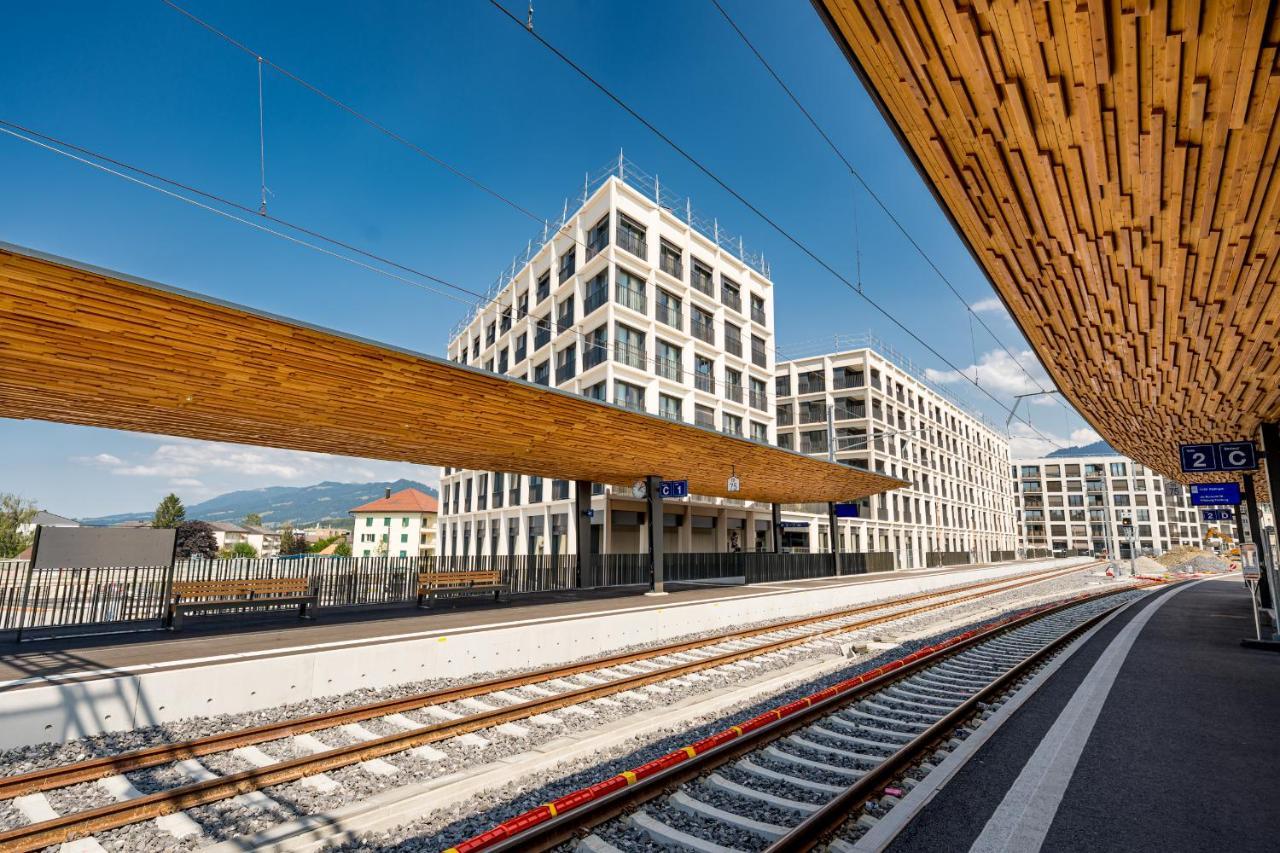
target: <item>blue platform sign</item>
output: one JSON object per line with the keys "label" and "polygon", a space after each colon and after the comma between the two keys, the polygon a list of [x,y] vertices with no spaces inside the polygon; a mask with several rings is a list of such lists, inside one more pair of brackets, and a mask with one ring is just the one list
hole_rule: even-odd
{"label": "blue platform sign", "polygon": [[835,506],[835,516],[838,518],[859,518],[859,509],[857,503],[837,503]]}
{"label": "blue platform sign", "polygon": [[1258,468],[1256,448],[1252,441],[1241,441],[1239,442],[1222,442],[1217,445],[1218,455],[1221,471],[1237,471],[1254,470]]}
{"label": "blue platform sign", "polygon": [[1181,444],[1180,448],[1181,470],[1186,473],[1211,472],[1220,470],[1216,447],[1212,444]]}
{"label": "blue platform sign", "polygon": [[1229,522],[1233,520],[1234,516],[1231,510],[1202,510],[1202,516],[1204,521],[1224,521]]}
{"label": "blue platform sign", "polygon": [[673,481],[662,480],[660,487],[660,496],[665,499],[668,498],[680,498],[687,497],[689,493],[687,480],[671,480]]}
{"label": "blue platform sign", "polygon": [[1207,484],[1194,484],[1190,486],[1191,505],[1198,506],[1238,505],[1240,501],[1240,486],[1235,483],[1209,483]]}

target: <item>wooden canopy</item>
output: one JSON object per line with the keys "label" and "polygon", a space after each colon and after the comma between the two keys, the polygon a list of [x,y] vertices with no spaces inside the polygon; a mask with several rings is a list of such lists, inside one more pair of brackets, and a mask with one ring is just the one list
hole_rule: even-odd
{"label": "wooden canopy", "polygon": [[1280,420],[1280,182],[1275,171],[1280,147],[1280,19],[1275,2],[1241,0],[1110,3],[813,0],[818,10],[1059,388],[1114,447],[1166,475],[1180,478],[1178,443],[1254,438],[1260,423]]}
{"label": "wooden canopy", "polygon": [[627,485],[649,474],[688,480],[693,494],[725,497],[728,477],[736,471],[742,489],[732,497],[778,503],[852,500],[904,485],[903,481],[625,409],[425,355],[389,347],[0,243],[0,415],[381,459]]}

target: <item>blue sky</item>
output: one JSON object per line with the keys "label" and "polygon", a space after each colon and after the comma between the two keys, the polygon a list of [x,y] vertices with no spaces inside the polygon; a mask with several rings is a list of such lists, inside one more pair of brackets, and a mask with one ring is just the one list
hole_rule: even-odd
{"label": "blue sky", "polygon": [[[362,3],[181,1],[190,11],[518,202],[550,218],[559,214],[566,196],[620,151],[770,258],[775,284],[778,347],[871,330],[922,365],[946,372],[945,366],[874,315],[841,284],[483,1]],[[627,4],[537,0],[535,28],[852,279],[859,243],[864,287],[956,365],[968,369],[978,354],[979,378],[1006,402],[1025,380],[984,332],[972,342],[963,308],[865,195],[708,1],[690,0]],[[156,0],[126,4],[59,2],[19,5],[6,13],[6,50],[0,53],[0,117],[256,207],[259,194],[257,71],[255,61]],[[0,239],[414,349],[441,354],[462,305],[279,240],[0,134]],[[483,290],[540,229],[534,222],[270,70],[265,75],[266,167],[272,213],[473,289]],[[54,511],[79,516],[145,509],[172,489],[191,502],[234,488],[399,476],[433,480],[435,469],[0,419],[0,491],[15,491]],[[971,304],[992,305],[990,288],[808,4],[723,0],[726,8]],[[1050,436],[1087,438],[1081,418],[1057,405],[1031,407],[1033,423]],[[1019,358],[1027,345],[995,305],[982,316]],[[1005,413],[953,380],[951,387],[1002,424]]]}

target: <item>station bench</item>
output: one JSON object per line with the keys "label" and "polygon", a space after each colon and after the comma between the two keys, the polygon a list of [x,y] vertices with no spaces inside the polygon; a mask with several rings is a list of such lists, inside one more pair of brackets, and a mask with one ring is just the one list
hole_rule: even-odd
{"label": "station bench", "polygon": [[308,577],[285,577],[281,578],[207,580],[201,581],[175,581],[172,586],[172,594],[167,613],[166,624],[173,630],[181,630],[184,614],[188,612],[231,609],[251,609],[256,610],[295,605],[299,607],[299,618],[308,619],[307,609],[316,605],[317,595],[311,591]]}
{"label": "station bench", "polygon": [[436,571],[419,573],[418,580],[417,607],[422,607],[425,600],[428,604],[441,595],[465,595],[492,592],[495,601],[499,600],[500,594],[508,588],[502,580],[502,572],[495,570],[476,570],[472,571]]}

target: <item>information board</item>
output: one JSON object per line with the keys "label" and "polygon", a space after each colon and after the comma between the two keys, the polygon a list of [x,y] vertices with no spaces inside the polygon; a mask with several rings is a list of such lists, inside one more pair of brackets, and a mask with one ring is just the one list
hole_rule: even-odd
{"label": "information board", "polygon": [[1207,483],[1205,484],[1192,484],[1190,487],[1191,505],[1198,506],[1238,505],[1240,501],[1240,486],[1235,483]]}

